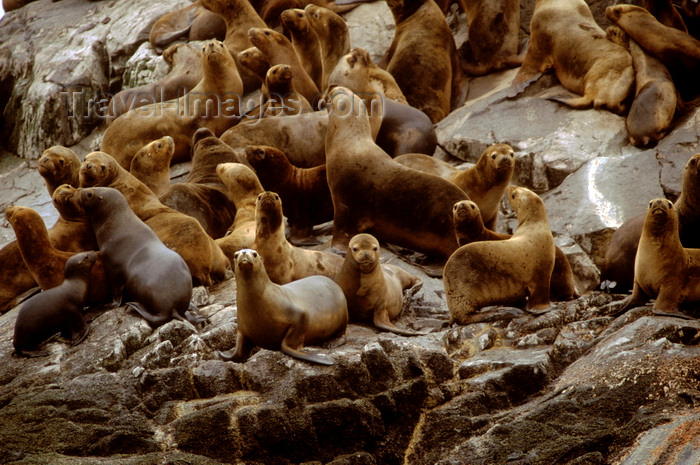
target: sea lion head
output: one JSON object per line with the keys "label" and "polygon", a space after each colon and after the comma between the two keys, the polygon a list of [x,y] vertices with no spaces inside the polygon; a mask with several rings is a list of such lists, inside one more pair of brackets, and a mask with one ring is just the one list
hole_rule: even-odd
{"label": "sea lion head", "polygon": [[340,86],[346,87],[358,91],[362,91],[368,87],[369,83],[369,76],[368,59],[371,59],[366,51],[360,47],[356,47],[347,54],[341,58],[328,79],[328,84],[329,88]]}
{"label": "sea lion head", "polygon": [[647,221],[656,226],[661,226],[674,221],[677,223],[677,216],[674,205],[670,200],[663,198],[657,198],[650,201],[647,212]]}
{"label": "sea lion head", "polygon": [[79,196],[74,195],[77,189],[69,184],[63,184],[56,188],[52,196],[52,203],[63,218],[67,220],[75,220],[83,218],[85,215],[79,200]]}
{"label": "sea lion head", "polygon": [[132,170],[141,168],[147,166],[159,171],[164,169],[169,166],[175,149],[175,143],[171,136],[164,136],[164,137],[151,142],[139,150],[134,156],[131,163]]}
{"label": "sea lion head", "polygon": [[292,82],[293,76],[292,70],[291,66],[284,64],[277,64],[269,69],[266,74],[266,80],[268,83],[268,87],[270,87],[270,84],[288,84]]}
{"label": "sea lion head", "polygon": [[380,251],[379,250],[379,244],[376,238],[372,235],[363,233],[354,236],[349,243],[349,252],[359,268],[364,273],[369,273],[375,269],[379,262]]}
{"label": "sea lion head", "polygon": [[326,107],[329,111],[328,134],[334,133],[340,129],[353,132],[355,138],[365,136],[371,138],[372,130],[366,105],[363,100],[346,87],[335,87],[328,92],[326,99]]}
{"label": "sea lion head", "polygon": [[28,207],[16,206],[8,206],[5,211],[6,220],[12,225],[13,229],[19,220],[19,218]]}
{"label": "sea lion head", "polygon": [[248,34],[248,38],[252,44],[266,54],[274,49],[283,45],[284,45],[290,41],[282,34],[269,28],[262,28],[254,27],[249,29]]}
{"label": "sea lion head", "polygon": [[103,152],[92,152],[86,156],[80,168],[80,187],[108,186],[117,176],[119,165],[113,157]]}
{"label": "sea lion head", "polygon": [[505,180],[510,181],[515,167],[514,150],[507,144],[496,144],[487,148],[482,154],[480,158],[483,158],[487,165],[497,174],[496,177],[498,181]]}
{"label": "sea lion head", "polygon": [[471,242],[481,233],[484,227],[483,220],[478,206],[475,202],[468,200],[463,200],[456,203],[453,207],[453,225],[456,233],[462,240],[460,244]]}
{"label": "sea lion head", "polygon": [[242,274],[247,274],[256,268],[256,266],[262,265],[262,258],[254,249],[241,249],[234,254],[234,271],[237,277]]}
{"label": "sea lion head", "polygon": [[274,192],[266,191],[259,194],[256,201],[256,211],[255,215],[256,223],[260,228],[256,228],[256,234],[269,234],[278,230],[282,225],[283,220],[282,205],[279,195]]}
{"label": "sea lion head", "polygon": [[89,272],[90,272],[97,259],[97,253],[94,251],[88,251],[79,253],[72,256],[66,261],[64,274],[66,279],[74,277],[85,276],[89,276]]}
{"label": "sea lion head", "polygon": [[275,171],[274,167],[290,166],[290,164],[287,158],[283,152],[273,147],[260,145],[246,146],[245,153],[246,158],[251,165],[257,171],[263,170],[268,171]]}
{"label": "sea lion head", "polygon": [[204,139],[212,137],[216,137],[214,133],[210,129],[205,127],[201,127],[196,130],[192,137],[191,145],[194,149],[195,145]]}
{"label": "sea lion head", "polygon": [[264,80],[266,73],[270,66],[269,63],[261,50],[256,47],[251,47],[238,53],[237,58],[240,63],[255,73],[259,77]]}
{"label": "sea lion head", "polygon": [[288,9],[283,11],[280,16],[282,24],[285,30],[289,32],[302,32],[309,28],[309,22],[304,10],[294,8],[296,9]]}
{"label": "sea lion head", "polygon": [[618,26],[613,25],[606,28],[606,38],[612,42],[625,48],[629,50],[629,36]]}
{"label": "sea lion head", "polygon": [[231,67],[235,68],[235,63],[229,51],[222,41],[214,40],[210,40],[203,45],[202,50],[202,63],[205,74],[209,74],[206,72],[211,69],[218,69],[226,67]]}
{"label": "sea lion head", "polygon": [[50,178],[53,180],[69,180],[74,170],[80,166],[80,161],[77,155],[71,149],[58,145],[60,146],[53,146],[44,151],[38,162],[38,171],[41,176],[46,179]]}
{"label": "sea lion head", "polygon": [[516,213],[520,224],[530,220],[536,221],[547,220],[547,213],[544,204],[538,195],[527,188],[510,185],[506,188],[506,193],[509,201]]}
{"label": "sea lion head", "polygon": [[88,188],[80,188],[75,191],[74,196],[76,196],[82,209],[88,214],[94,214],[102,211],[105,215],[109,215],[118,206],[129,208],[126,198],[117,189],[106,187],[92,187]]}
{"label": "sea lion head", "polygon": [[247,198],[262,192],[263,188],[255,173],[247,166],[239,163],[231,162],[219,164],[216,168],[216,173],[229,190],[234,200],[234,204],[238,205],[242,201]]}

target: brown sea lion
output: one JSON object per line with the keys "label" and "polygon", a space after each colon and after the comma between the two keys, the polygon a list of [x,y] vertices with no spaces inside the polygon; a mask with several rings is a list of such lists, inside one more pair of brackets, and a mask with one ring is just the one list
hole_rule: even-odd
{"label": "brown sea lion", "polygon": [[197,219],[209,236],[216,239],[223,236],[233,221],[236,213],[236,207],[226,187],[216,173],[217,164],[237,161],[237,157],[229,146],[222,142],[208,128],[200,128],[194,134],[192,140],[192,163],[190,172],[184,182],[172,184],[159,195],[158,199],[165,205]]}
{"label": "brown sea lion", "polygon": [[245,151],[246,157],[251,166],[255,169],[258,178],[265,189],[276,193],[281,197],[284,207],[284,215],[288,219],[291,240],[298,241],[311,235],[313,226],[333,219],[333,205],[326,177],[326,164],[310,168],[299,168],[291,164],[283,152],[273,147],[265,146],[248,146]]}
{"label": "brown sea lion", "polygon": [[484,223],[491,230],[495,229],[499,205],[507,186],[510,184],[514,170],[515,162],[513,149],[507,144],[494,144],[483,151],[474,167],[464,170],[460,170],[447,163],[432,157],[420,154],[407,154],[395,158],[396,161],[414,169],[439,176],[452,182],[468,194],[469,198],[477,204],[481,212]]}
{"label": "brown sea lion", "polygon": [[627,48],[633,59],[636,87],[635,96],[626,119],[629,140],[632,145],[642,148],[655,144],[666,135],[672,123],[678,104],[676,88],[668,71],[661,61],[649,55],[635,42],[629,39],[625,32],[617,26],[609,26],[606,31],[608,39]]}
{"label": "brown sea lion", "polygon": [[[457,241],[460,247],[472,242],[502,240],[510,239],[512,235],[495,232],[485,227],[477,203],[470,201],[459,201],[453,208],[453,224]],[[570,263],[561,249],[555,245],[555,261],[550,283],[550,299],[558,301],[566,301],[579,297],[575,287],[574,275]]]}
{"label": "brown sea lion", "polygon": [[655,299],[652,310],[655,315],[680,317],[688,319],[690,316],[679,311],[679,306],[683,303],[694,303],[700,301],[700,249],[684,248],[680,241],[678,215],[672,201],[662,198],[651,200],[645,219],[635,259],[634,284],[632,293],[626,300],[623,310],[644,304],[650,299]]}
{"label": "brown sea lion", "polygon": [[438,177],[409,168],[396,162],[372,140],[369,120],[364,102],[345,87],[336,87],[330,93],[329,121],[326,139],[327,176],[334,207],[333,248],[346,251],[349,240],[356,234],[366,231],[381,240],[424,253],[447,258],[456,250],[457,244],[454,236],[450,214],[452,207],[457,201],[468,199],[467,194],[450,182]]}
{"label": "brown sea lion", "polygon": [[329,9],[311,4],[308,4],[304,9],[306,15],[312,28],[316,33],[320,44],[323,74],[320,91],[326,92],[329,78],[339,60],[350,51],[350,37],[348,28],[343,18]]}
{"label": "brown sea lion", "polygon": [[393,75],[410,105],[420,109],[428,115],[433,123],[437,123],[447,115],[452,108],[460,106],[464,96],[461,89],[462,77],[454,39],[443,13],[433,0],[388,0],[387,3],[393,14],[396,24],[394,39],[378,65]]}
{"label": "brown sea lion", "polygon": [[291,43],[302,65],[319,90],[323,90],[323,68],[321,54],[321,47],[319,39],[316,33],[312,27],[303,9],[296,8],[282,11],[280,18],[285,30],[291,37]]}
{"label": "brown sea lion", "polygon": [[618,114],[624,114],[628,107],[627,101],[633,89],[634,83],[634,74],[631,56],[623,47],[606,40],[605,33],[595,21],[588,6],[584,0],[538,0],[530,24],[530,44],[522,65],[513,82],[513,92],[518,93],[541,76],[545,72],[552,68],[563,87],[578,96],[556,96],[550,98],[575,108],[604,108]]}
{"label": "brown sea lion", "polygon": [[149,41],[155,50],[162,50],[174,41],[181,39],[192,41],[212,39],[224,40],[226,33],[226,23],[222,17],[202,6],[198,0],[187,6],[165,14],[155,21],[150,31]]}
{"label": "brown sea lion", "polygon": [[257,47],[251,47],[238,53],[237,58],[239,63],[253,72],[259,79],[262,86],[261,91],[265,92],[264,83],[267,71],[271,67],[265,56]]}
{"label": "brown sea lion", "polygon": [[539,196],[525,188],[509,186],[507,196],[518,217],[518,226],[513,236],[508,240],[474,242],[460,247],[448,260],[444,269],[444,281],[447,305],[452,319],[459,324],[469,324],[488,320],[494,317],[502,319],[505,315],[492,312],[477,313],[481,308],[494,305],[520,305],[527,298],[527,309],[537,312],[549,309],[550,280],[555,260],[555,248],[544,205]]}
{"label": "brown sea lion", "polygon": [[97,243],[91,226],[81,210],[77,208],[73,199],[76,188],[68,184],[64,184],[55,188],[52,198],[52,203],[59,214],[59,218],[49,230],[50,239],[53,246],[60,250],[71,252],[79,252],[84,251],[97,250]]}
{"label": "brown sea lion", "polygon": [[643,8],[632,5],[618,5],[606,7],[606,17],[626,32],[629,37],[633,40],[650,55],[658,59],[666,66],[683,98],[689,101],[700,93],[700,89],[697,84],[700,73],[700,41],[689,34],[674,28],[663,25],[647,11]]}
{"label": "brown sea lion", "polygon": [[102,152],[94,152],[87,155],[81,167],[80,176],[81,187],[111,187],[116,189],[127,198],[128,204],[135,214],[150,227],[165,245],[183,257],[195,283],[207,286],[227,278],[227,273],[230,269],[229,261],[215,242],[204,230],[196,219],[175,210],[161,203],[156,195],[144,184],[124,169],[109,155]]}
{"label": "brown sea lion", "polygon": [[291,66],[286,64],[278,64],[273,66],[267,71],[265,83],[266,87],[266,101],[263,107],[261,114],[267,116],[294,116],[304,113],[311,113],[313,110],[309,102],[303,95],[296,91],[294,80],[294,74]]}
{"label": "brown sea lion", "polygon": [[269,27],[278,30],[282,19],[281,17],[283,12],[290,9],[303,9],[307,4],[311,4],[328,9],[338,15],[351,10],[360,4],[372,0],[340,0],[336,2],[327,0],[261,0],[258,10],[268,26]]}
{"label": "brown sea lion", "polygon": [[254,246],[256,226],[255,219],[256,202],[258,195],[262,193],[264,189],[254,171],[245,165],[238,163],[221,163],[216,168],[216,173],[225,184],[236,207],[236,213],[233,222],[223,237],[216,239],[216,242],[232,263],[234,262],[234,254],[240,250]]}
{"label": "brown sea lion", "polygon": [[415,276],[394,265],[380,263],[380,253],[379,242],[370,234],[358,234],[350,240],[348,252],[345,257],[342,267],[335,279],[342,289],[348,304],[348,311],[351,321],[371,321],[375,327],[381,330],[407,336],[415,336],[419,333],[398,328],[391,321],[399,316],[403,307],[404,297],[404,291],[410,289],[415,293],[422,285],[422,280]]}
{"label": "brown sea lion", "polygon": [[276,284],[267,275],[263,259],[255,250],[245,249],[236,253],[235,260],[237,315],[237,336],[235,352],[231,354],[219,352],[223,360],[245,361],[255,345],[270,350],[279,350],[292,357],[310,362],[326,365],[333,365],[333,360],[327,356],[309,353],[300,349],[305,345],[322,343],[344,333],[348,320],[347,302],[340,287],[330,278],[323,276],[311,276],[283,285]]}
{"label": "brown sea lion", "polygon": [[697,39],[700,39],[700,0],[680,0],[678,3],[680,12],[683,20],[688,30],[688,33]]}
{"label": "brown sea lion", "polygon": [[174,163],[190,160],[190,145],[192,136],[199,127],[207,127],[218,135],[239,121],[240,101],[243,88],[234,60],[224,45],[218,41],[211,41],[204,44],[202,61],[203,79],[188,93],[179,99],[133,109],[115,119],[106,129],[101,145],[101,150],[113,156],[128,171],[134,154],[147,143],[167,135],[171,136],[176,144],[172,160]]}
{"label": "brown sea lion", "polygon": [[180,255],[164,245],[152,229],[135,215],[123,194],[111,187],[79,188],[76,193],[81,207],[89,218],[94,229],[112,292],[113,303],[120,306],[124,297],[128,300],[127,305],[135,310],[154,328],[174,319],[186,319],[195,325],[204,319],[196,314],[196,307],[190,302],[192,294],[192,279],[187,265]]}
{"label": "brown sea lion", "polygon": [[81,161],[75,152],[68,148],[61,146],[53,146],[44,151],[38,162],[37,170],[44,180],[48,189],[49,195],[53,195],[54,190],[59,186],[63,184],[69,184],[77,187],[79,183],[79,170]]}
{"label": "brown sea lion", "polygon": [[283,211],[281,199],[276,193],[266,191],[258,196],[256,204],[256,229],[255,248],[264,260],[266,269],[270,279],[277,284],[284,284],[313,275],[321,275],[334,278],[341,267],[344,259],[338,255],[321,251],[305,249],[293,245],[285,238]]}
{"label": "brown sea lion", "polygon": [[132,159],[129,172],[151,189],[154,194],[158,195],[170,186],[170,164],[174,152],[175,146],[173,139],[169,136],[165,136],[144,146],[136,153]]}
{"label": "brown sea lion", "polygon": [[680,13],[673,4],[671,0],[643,0],[643,7],[648,11],[663,25],[674,28],[684,32],[689,32]]}
{"label": "brown sea lion", "polygon": [[76,345],[84,340],[90,330],[83,316],[82,311],[85,305],[88,291],[90,272],[96,261],[96,252],[83,252],[72,257],[66,261],[64,273],[65,277],[58,286],[49,289],[33,296],[24,303],[18,313],[14,328],[13,343],[17,355],[33,357],[47,355],[47,353],[40,350],[41,345],[57,333],[66,339],[70,339],[71,345]]}
{"label": "brown sea lion", "polygon": [[174,44],[166,49],[162,55],[164,59],[171,67],[170,72],[158,81],[118,92],[109,101],[107,114],[111,117],[117,117],[131,109],[150,104],[176,99],[191,91],[201,80],[203,76],[202,65],[202,53],[200,49],[187,44]]}

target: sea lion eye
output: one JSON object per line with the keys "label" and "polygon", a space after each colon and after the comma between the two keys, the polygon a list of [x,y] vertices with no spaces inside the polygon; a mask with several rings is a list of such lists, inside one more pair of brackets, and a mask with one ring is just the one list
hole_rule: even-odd
{"label": "sea lion eye", "polygon": [[492,153],[491,157],[494,161],[497,157],[497,154],[496,153]]}
{"label": "sea lion eye", "polygon": [[62,167],[65,163],[65,160],[61,159],[59,159],[59,163]]}
{"label": "sea lion eye", "polygon": [[267,36],[271,35],[270,34],[270,31],[266,30],[265,32],[264,30],[264,34]]}
{"label": "sea lion eye", "polygon": [[357,246],[353,246],[352,249],[353,252],[357,252],[358,251],[358,247]]}
{"label": "sea lion eye", "polygon": [[378,247],[377,246],[373,246],[373,251],[375,251],[375,253],[378,249]]}
{"label": "sea lion eye", "polygon": [[279,200],[279,196],[276,194],[274,194],[274,198],[275,200]]}
{"label": "sea lion eye", "polygon": [[161,149],[163,145],[161,144],[163,143],[158,143],[157,146],[158,149]]}
{"label": "sea lion eye", "polygon": [[256,257],[257,259],[258,255],[256,251],[252,251],[251,254],[255,259]]}

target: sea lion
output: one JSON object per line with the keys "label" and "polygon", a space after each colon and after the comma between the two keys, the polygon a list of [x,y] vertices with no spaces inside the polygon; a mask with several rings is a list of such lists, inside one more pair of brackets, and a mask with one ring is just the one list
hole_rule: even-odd
{"label": "sea lion", "polygon": [[579,96],[555,96],[550,98],[575,108],[604,108],[621,115],[625,113],[628,107],[627,101],[633,89],[634,83],[634,74],[631,56],[623,47],[606,40],[604,31],[599,27],[584,0],[538,0],[530,24],[530,44],[521,67],[512,83],[514,93],[519,93],[549,69],[554,68],[556,76],[564,88]]}
{"label": "sea lion", "polygon": [[172,162],[176,163],[189,160],[191,137],[199,127],[207,127],[217,135],[239,122],[240,100],[243,89],[235,62],[224,45],[218,41],[209,41],[203,47],[202,64],[203,76],[199,83],[186,95],[178,99],[133,109],[115,119],[106,129],[101,145],[101,150],[113,156],[128,171],[133,156],[141,147],[154,140],[167,135],[173,138],[175,146]]}
{"label": "sea lion", "polygon": [[305,249],[293,245],[285,238],[283,211],[282,203],[279,195],[273,192],[265,191],[258,196],[256,203],[256,234],[254,246],[265,262],[265,266],[270,279],[277,284],[284,284],[313,275],[321,275],[334,278],[342,266],[343,258],[338,255],[321,251]]}
{"label": "sea lion", "polygon": [[235,254],[236,297],[237,305],[237,336],[235,353],[219,353],[224,360],[245,361],[254,345],[270,350],[279,350],[288,355],[301,360],[326,365],[333,365],[333,360],[327,356],[309,353],[301,350],[305,344],[319,344],[344,333],[348,319],[347,303],[341,288],[330,278],[323,276],[311,276],[283,285],[275,284],[268,276],[261,256],[255,250],[243,249]]}
{"label": "sea lion", "polygon": [[135,214],[150,227],[164,244],[182,256],[188,267],[195,283],[207,286],[227,278],[230,267],[229,261],[215,242],[204,230],[196,219],[173,209],[161,203],[156,195],[144,184],[120,166],[114,158],[104,152],[92,152],[86,156],[80,171],[80,187],[111,187],[116,189],[127,198],[128,204]]}
{"label": "sea lion", "polygon": [[673,4],[671,0],[643,0],[643,7],[648,11],[663,25],[677,29],[684,32],[688,32],[686,25],[680,13]]}
{"label": "sea lion", "polygon": [[44,151],[38,162],[37,169],[44,180],[48,189],[49,195],[53,195],[54,190],[59,186],[63,184],[69,184],[78,187],[79,179],[79,170],[81,161],[75,152],[68,148],[61,146],[53,146]]}
{"label": "sea lion", "polygon": [[[624,292],[633,288],[634,262],[646,214],[643,213],[627,220],[614,232],[606,251],[603,264],[601,268],[601,282],[606,281],[616,282],[616,291]],[[679,232],[682,245],[686,248],[700,248],[700,153],[692,156],[685,165],[680,195],[674,204],[679,220]]]}
{"label": "sea lion", "polygon": [[452,320],[460,324],[469,324],[488,320],[493,317],[501,319],[506,315],[491,312],[475,313],[481,308],[493,305],[519,305],[527,298],[527,309],[538,313],[549,308],[550,281],[555,259],[555,247],[543,202],[536,194],[525,188],[509,186],[507,196],[518,217],[518,227],[510,240],[473,242],[459,248],[447,261],[443,273],[447,304]]}
{"label": "sea lion", "polygon": [[302,9],[308,4],[313,4],[320,7],[326,8],[338,15],[351,10],[361,3],[370,1],[372,0],[341,0],[337,1],[327,0],[260,0],[260,6],[256,8],[260,11],[260,15],[269,27],[278,30],[282,21],[281,14],[290,9]]}
{"label": "sea lion", "polygon": [[633,59],[636,87],[635,96],[626,119],[629,140],[632,145],[642,148],[655,144],[667,134],[678,105],[676,88],[668,71],[661,61],[647,54],[637,43],[630,39],[623,30],[616,26],[611,26],[606,29],[608,39],[626,47]]}
{"label": "sea lion", "polygon": [[425,112],[434,124],[439,122],[454,108],[460,106],[465,96],[461,89],[462,80],[460,67],[453,35],[441,10],[433,0],[388,0],[387,3],[396,22],[396,28],[393,41],[378,65],[393,75],[409,104]]}
{"label": "sea lion", "polygon": [[650,55],[658,59],[666,66],[683,98],[687,100],[691,100],[700,93],[697,82],[700,71],[700,41],[689,34],[674,28],[663,25],[647,11],[643,8],[632,5],[618,5],[607,7],[605,11],[607,18],[626,32],[629,37],[633,40]]}
{"label": "sea lion", "polygon": [[284,214],[288,219],[291,240],[298,241],[311,235],[313,226],[333,219],[333,205],[326,177],[326,164],[310,168],[299,168],[291,164],[283,152],[273,147],[265,146],[248,146],[245,151],[247,160],[255,170],[262,185],[266,190],[275,192],[282,198]]}
{"label": "sea lion", "polygon": [[108,105],[107,112],[109,117],[115,118],[131,109],[150,104],[176,99],[189,92],[200,82],[203,76],[202,63],[202,51],[188,44],[174,44],[166,49],[162,54],[163,59],[171,66],[169,73],[158,81],[133,88],[120,91],[111,98]]}
{"label": "sea lion", "polygon": [[175,40],[182,39],[189,41],[194,41],[211,39],[224,40],[226,33],[226,23],[222,17],[202,6],[201,1],[194,1],[192,4],[165,14],[156,20],[149,33],[149,41],[155,50],[162,50]]}
{"label": "sea lion", "polygon": [[234,262],[234,254],[240,250],[254,246],[256,226],[255,219],[256,203],[258,195],[262,193],[264,189],[254,171],[245,165],[238,163],[221,163],[216,168],[216,173],[227,188],[236,207],[236,213],[233,222],[223,237],[216,239],[216,242],[232,263]]}
{"label": "sea lion", "polygon": [[[237,60],[238,53],[253,46],[248,37],[248,32],[250,28],[265,28],[267,25],[258,14],[248,0],[200,0],[203,6],[211,11],[220,15],[224,20],[226,24],[226,33],[224,42],[230,53]],[[239,70],[243,86],[242,92],[248,93],[260,88],[260,80],[250,71],[245,67],[239,66]],[[240,64],[236,61],[236,65]]]}
{"label": "sea lion", "polygon": [[173,140],[170,136],[165,136],[144,146],[136,153],[132,159],[129,172],[151,189],[154,194],[158,195],[170,186],[170,164],[175,148],[175,144]]}
{"label": "sea lion", "polygon": [[254,73],[255,76],[259,79],[262,86],[260,91],[265,92],[264,82],[268,68],[269,69],[270,65],[265,56],[257,47],[251,47],[242,51],[237,54],[237,59],[240,64]]}
{"label": "sea lion", "polygon": [[483,221],[487,228],[494,230],[496,223],[499,205],[504,193],[512,178],[515,166],[514,151],[508,144],[494,144],[484,150],[474,166],[465,170],[460,170],[447,163],[432,157],[420,154],[407,154],[394,158],[397,162],[414,169],[439,176],[452,182],[468,194],[469,198],[477,204],[483,217]]}
{"label": "sea lion", "polygon": [[288,9],[281,12],[280,19],[285,30],[291,37],[291,42],[300,62],[307,73],[319,90],[324,90],[323,85],[323,68],[321,54],[321,46],[318,36],[312,27],[303,9],[296,8],[294,9]]}
{"label": "sea lion", "polygon": [[370,234],[358,234],[350,240],[348,252],[345,257],[342,267],[335,279],[343,291],[347,301],[349,314],[351,321],[372,321],[375,327],[381,330],[407,336],[419,335],[418,333],[398,328],[390,321],[397,317],[401,312],[404,300],[404,291],[410,289],[415,293],[422,285],[422,280],[415,276],[394,265],[380,263],[380,253],[379,242]]}
{"label": "sea lion", "polygon": [[350,37],[348,28],[343,18],[329,9],[311,4],[307,4],[304,9],[305,13],[310,25],[317,35],[320,45],[323,75],[321,84],[320,91],[325,92],[328,86],[328,80],[336,65],[342,56],[346,55],[350,50]]}
{"label": "sea lion", "polygon": [[678,214],[672,202],[663,197],[650,201],[636,255],[634,269],[634,284],[632,293],[625,301],[624,310],[646,303],[650,299],[655,299],[652,311],[655,315],[679,317],[687,319],[691,316],[679,311],[679,306],[683,303],[694,303],[700,301],[700,249],[684,248],[680,240]]}
{"label": "sea lion", "polygon": [[520,27],[520,0],[480,0],[464,2],[466,10],[468,39],[459,49],[462,58],[461,65],[463,70],[468,74],[475,76],[481,76],[500,69],[516,67],[522,64],[524,56],[518,54],[519,43],[518,38]]}
{"label": "sea lion", "polygon": [[172,184],[159,195],[158,199],[166,206],[197,219],[209,236],[216,238],[222,237],[232,223],[236,213],[236,207],[226,187],[216,173],[217,164],[237,161],[237,157],[229,146],[222,142],[208,128],[200,128],[194,134],[192,140],[192,163],[190,172],[184,182]]}
{"label": "sea lion", "polygon": [[[512,235],[495,232],[485,227],[478,205],[472,201],[465,200],[456,203],[453,208],[453,224],[457,241],[460,247],[473,242],[503,240],[510,239]],[[559,247],[555,245],[555,260],[550,282],[550,299],[557,301],[567,301],[578,297],[575,284],[572,268],[565,254]]]}
{"label": "sea lion", "polygon": [[456,201],[468,199],[467,194],[450,182],[436,176],[411,169],[396,162],[372,140],[367,110],[363,101],[346,88],[336,87],[330,93],[329,121],[326,139],[327,177],[334,207],[333,247],[339,250],[346,250],[350,238],[362,232],[372,233],[378,239],[417,251],[446,258],[457,248],[449,213]]}
{"label": "sea lion", "polygon": [[76,345],[84,340],[88,334],[89,328],[82,314],[88,292],[90,271],[96,261],[96,252],[84,252],[71,257],[65,262],[64,278],[60,285],[44,291],[33,296],[24,302],[17,315],[14,328],[13,343],[17,355],[33,357],[47,355],[47,353],[39,350],[42,344],[58,332],[63,338],[70,339],[71,345]]}
{"label": "sea lion", "polygon": [[135,310],[153,327],[157,327],[173,319],[186,319],[195,325],[204,319],[196,314],[196,307],[190,302],[192,294],[192,279],[187,265],[180,255],[166,246],[158,237],[131,209],[124,195],[114,188],[103,187],[79,188],[76,192],[80,206],[89,218],[94,230],[110,284],[113,303],[120,306],[124,297],[128,298],[127,305]]}
{"label": "sea lion", "polygon": [[294,116],[304,113],[312,112],[313,110],[309,102],[303,95],[296,91],[294,80],[294,74],[291,66],[286,64],[278,64],[273,66],[267,70],[265,84],[267,89],[265,94],[266,100],[261,112],[261,116],[279,116],[283,115],[290,116]]}

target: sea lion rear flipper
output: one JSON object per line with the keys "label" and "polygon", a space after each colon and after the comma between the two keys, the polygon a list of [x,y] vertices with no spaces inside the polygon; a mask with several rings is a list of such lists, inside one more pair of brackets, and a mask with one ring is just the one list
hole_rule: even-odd
{"label": "sea lion rear flipper", "polygon": [[207,323],[208,319],[200,314],[198,309],[194,303],[190,302],[188,310],[186,310],[184,316],[188,321],[194,325],[201,323]]}
{"label": "sea lion rear flipper", "polygon": [[292,357],[302,360],[310,362],[329,366],[334,364],[334,360],[327,356],[320,354],[312,354],[298,350],[292,348],[286,345],[284,339],[281,344],[281,351],[286,354]]}
{"label": "sea lion rear flipper", "polygon": [[[149,312],[141,303],[137,302],[128,302],[126,306],[136,311],[143,318],[154,328],[164,324],[171,320],[173,318],[169,315],[155,315]],[[175,316],[181,318],[179,315]]]}
{"label": "sea lion rear flipper", "polygon": [[523,315],[526,312],[521,309],[513,307],[503,307],[479,313],[472,314],[467,317],[463,324],[469,324],[487,322],[492,322],[504,320],[509,320]]}
{"label": "sea lion rear flipper", "polygon": [[653,314],[659,316],[665,316],[691,320],[693,317],[689,315],[679,311],[673,310],[664,310],[653,308],[652,311]]}
{"label": "sea lion rear flipper", "polygon": [[24,350],[16,350],[15,352],[17,356],[20,356],[29,358],[33,358],[44,357],[50,355],[48,351],[44,350],[30,350],[32,351]]}
{"label": "sea lion rear flipper", "polygon": [[298,324],[294,326],[290,326],[281,342],[280,347],[282,352],[292,357],[314,363],[325,365],[333,365],[335,361],[331,358],[320,354],[309,354],[298,349],[303,346],[304,335],[308,324],[306,317],[306,314],[302,314],[302,321]]}
{"label": "sea lion rear flipper", "polygon": [[579,96],[575,94],[568,92],[564,92],[553,95],[544,97],[548,100],[556,101],[576,109],[585,109],[593,107],[593,100],[588,96]]}
{"label": "sea lion rear flipper", "polygon": [[229,351],[218,351],[217,353],[220,358],[225,361],[244,362],[248,357],[253,347],[253,342],[239,331],[237,333],[235,350],[233,352]]}
{"label": "sea lion rear flipper", "polygon": [[376,328],[385,331],[404,336],[416,336],[425,335],[424,333],[420,333],[408,330],[404,330],[397,327],[390,321],[386,309],[382,309],[375,312],[373,319],[373,323]]}

